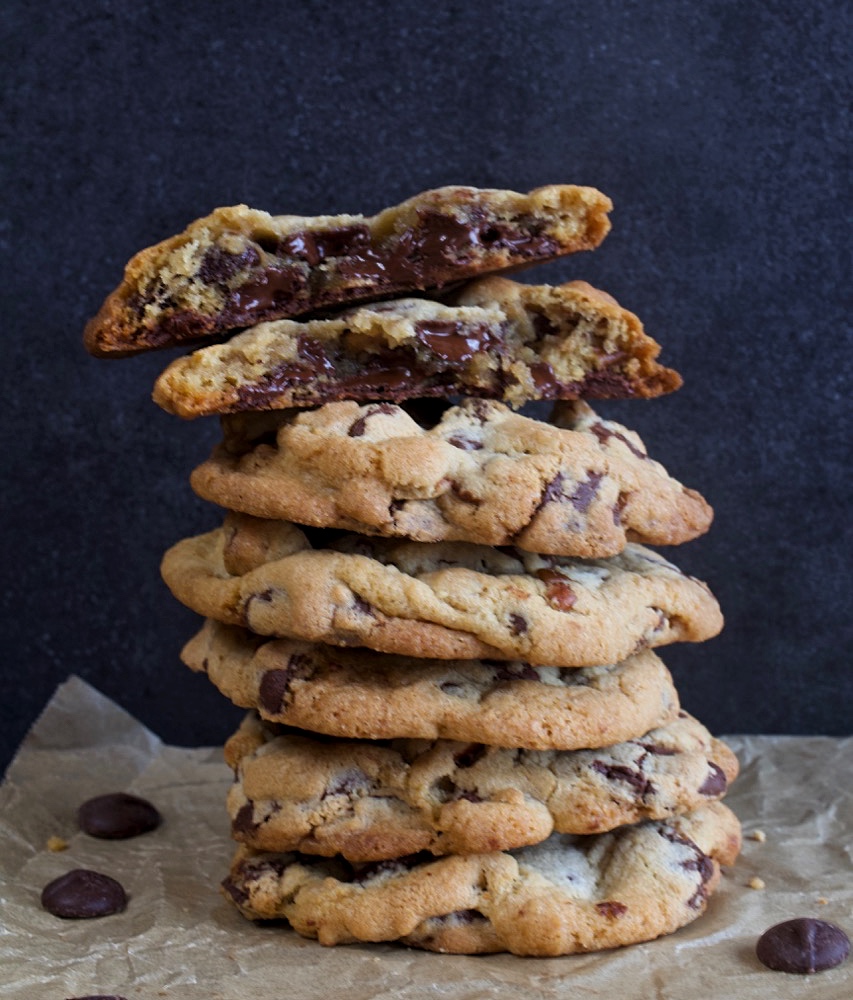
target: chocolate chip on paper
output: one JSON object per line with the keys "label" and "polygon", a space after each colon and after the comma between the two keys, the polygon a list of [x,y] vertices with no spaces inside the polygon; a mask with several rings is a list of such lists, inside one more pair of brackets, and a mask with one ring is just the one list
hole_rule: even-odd
{"label": "chocolate chip on paper", "polygon": [[74,869],[54,880],[44,887],[41,896],[42,907],[53,915],[65,919],[86,919],[106,916],[123,911],[127,904],[127,896],[121,884],[113,878],[88,869]]}
{"label": "chocolate chip on paper", "polygon": [[78,824],[83,832],[100,839],[125,839],[143,834],[157,828],[163,820],[156,808],[148,801],[139,797],[122,792],[106,794],[90,799],[83,803],[78,810]]}
{"label": "chocolate chip on paper", "polygon": [[850,951],[850,941],[847,935],[840,927],[825,921],[812,918],[796,918],[771,926],[759,939],[756,949],[757,956],[764,965],[775,971],[804,974],[810,974],[836,967],[845,961]]}

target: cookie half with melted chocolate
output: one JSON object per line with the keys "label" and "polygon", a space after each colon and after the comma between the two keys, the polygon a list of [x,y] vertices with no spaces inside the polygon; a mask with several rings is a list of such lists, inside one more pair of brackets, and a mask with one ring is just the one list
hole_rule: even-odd
{"label": "cookie half with melted chocolate", "polygon": [[476,276],[549,260],[574,252],[596,248],[609,230],[610,199],[593,188],[552,184],[524,194],[508,191],[451,186],[424,192],[373,217],[350,215],[309,217],[275,216],[243,205],[221,208],[191,224],[184,232],[140,252],[127,264],[124,279],[85,328],[84,344],[96,356],[120,356],[222,334],[261,322],[378,298],[437,289]]}
{"label": "cookie half with melted chocolate", "polygon": [[401,400],[459,395],[500,400],[517,407],[529,401],[554,399],[655,397],[680,387],[680,375],[656,362],[661,347],[645,333],[639,319],[607,295],[580,281],[557,286],[529,286],[501,278],[487,278],[467,286],[450,304],[423,299],[397,299],[347,310],[330,318],[300,321],[286,320],[260,324],[220,344],[205,347],[173,362],[156,380],[153,399],[166,410],[186,418],[212,414],[312,406],[338,400]]}

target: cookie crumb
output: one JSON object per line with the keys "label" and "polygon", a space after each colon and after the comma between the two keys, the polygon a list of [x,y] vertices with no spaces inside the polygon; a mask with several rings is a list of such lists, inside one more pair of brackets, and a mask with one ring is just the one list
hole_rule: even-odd
{"label": "cookie crumb", "polygon": [[824,897],[820,897],[815,901],[819,905],[827,905],[829,901],[828,900],[828,899]]}
{"label": "cookie crumb", "polygon": [[750,879],[748,883],[747,883],[750,888],[757,890],[763,890],[765,887],[765,882],[760,878],[756,876]]}
{"label": "cookie crumb", "polygon": [[750,839],[751,839],[760,843],[764,843],[766,840],[766,835],[764,831],[760,829],[756,829],[749,835]]}
{"label": "cookie crumb", "polygon": [[56,836],[52,836],[47,839],[46,845],[47,849],[52,852],[60,852],[66,850],[69,845],[68,841],[61,837]]}

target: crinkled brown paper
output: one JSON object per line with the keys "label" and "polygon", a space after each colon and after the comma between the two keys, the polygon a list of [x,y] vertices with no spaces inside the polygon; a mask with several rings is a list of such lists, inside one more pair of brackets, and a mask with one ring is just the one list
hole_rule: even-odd
{"label": "crinkled brown paper", "polygon": [[[728,739],[742,763],[742,773],[727,800],[744,824],[744,850],[701,918],[667,938],[604,953],[546,959],[493,956],[443,956],[389,944],[325,947],[299,937],[284,925],[268,926],[247,922],[217,891],[233,853],[223,801],[230,778],[219,748],[189,749],[166,746],[129,715],[76,677],[61,686],[24,742],[0,790],[0,922],[0,998],[43,1000],[99,994],[187,1000],[326,1000],[343,996],[346,1000],[605,997],[615,1000],[733,1000],[853,997],[853,962],[809,977],[770,972],[753,955],[757,937],[771,924],[796,916],[814,916],[835,922],[853,933],[853,788],[853,738],[740,736]],[[92,868],[118,878],[131,897],[125,913],[90,921],[61,921],[40,908],[41,887],[73,867]],[[154,802],[165,817],[160,829],[129,841],[100,841],[76,831],[77,806],[90,796],[116,790],[132,791]],[[66,838],[69,847],[59,853],[46,849],[49,837]],[[748,887],[754,876],[766,883],[763,890]],[[757,829],[767,833],[763,843],[749,837]]]}

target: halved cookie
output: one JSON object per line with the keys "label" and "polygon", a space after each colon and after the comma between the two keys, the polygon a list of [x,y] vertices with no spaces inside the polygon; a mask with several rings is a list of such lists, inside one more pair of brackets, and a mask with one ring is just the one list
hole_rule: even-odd
{"label": "halved cookie", "polygon": [[397,401],[425,397],[468,396],[502,400],[517,407],[531,400],[555,399],[655,397],[680,387],[680,375],[658,364],[659,345],[645,333],[637,317],[621,307],[611,297],[580,281],[557,286],[526,286],[501,278],[489,278],[466,287],[457,301],[472,304],[452,305],[421,299],[397,299],[354,308],[325,319],[261,323],[221,344],[205,347],[171,363],[156,381],[153,398],[164,409],[186,418],[223,413],[311,406],[343,399]]}
{"label": "halved cookie", "polygon": [[140,252],[127,264],[124,279],[85,328],[84,341],[89,352],[101,356],[119,356],[221,334],[267,320],[299,315],[332,306],[438,288],[482,274],[513,268],[596,247],[609,230],[610,199],[593,188],[553,184],[526,194],[453,185],[425,192],[369,218],[359,215],[318,216],[273,215],[241,205],[219,209],[189,225],[184,232]]}

